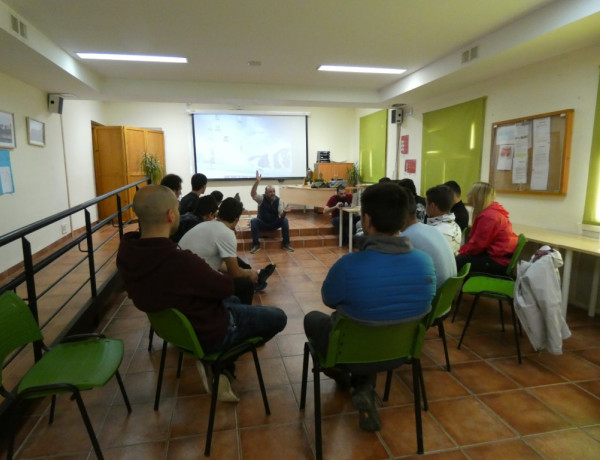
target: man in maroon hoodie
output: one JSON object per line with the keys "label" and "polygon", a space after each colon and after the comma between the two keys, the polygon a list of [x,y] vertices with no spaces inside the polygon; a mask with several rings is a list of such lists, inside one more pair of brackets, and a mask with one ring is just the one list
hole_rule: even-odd
{"label": "man in maroon hoodie", "polygon": [[117,265],[129,295],[139,309],[145,312],[154,312],[169,308],[177,308],[189,319],[205,352],[209,353],[229,348],[251,337],[260,336],[266,342],[283,329],[287,321],[286,314],[278,307],[242,305],[233,298],[234,287],[232,278],[211,268],[203,259],[188,251],[181,250],[169,237],[177,229],[179,221],[178,201],[174,193],[166,187],[158,185],[148,185],[137,192],[133,201],[133,209],[139,219],[141,232],[127,232],[121,242],[117,257]]}

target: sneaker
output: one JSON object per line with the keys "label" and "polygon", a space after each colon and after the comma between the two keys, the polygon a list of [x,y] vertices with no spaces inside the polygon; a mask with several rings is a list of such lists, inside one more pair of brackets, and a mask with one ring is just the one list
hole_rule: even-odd
{"label": "sneaker", "polygon": [[381,421],[377,412],[374,399],[374,391],[371,385],[361,385],[355,389],[352,395],[352,403],[355,409],[357,409],[359,414],[359,424],[360,428],[366,431],[371,432],[379,431],[381,428]]}
{"label": "sneaker", "polygon": [[283,245],[282,247],[285,251],[290,252],[294,252],[294,250],[288,243],[287,245]]}
{"label": "sneaker", "polygon": [[259,274],[258,275],[258,280],[257,284],[259,284],[259,285],[263,283],[274,273],[276,266],[275,264],[268,264],[267,266],[260,270]]}
{"label": "sneaker", "polygon": [[251,254],[254,254],[260,251],[260,249],[261,249],[259,245],[254,245],[250,251]]}
{"label": "sneaker", "polygon": [[240,401],[239,395],[237,396],[232,387],[229,378],[224,374],[220,374],[219,378],[219,382],[217,400],[227,402],[232,402],[236,403]]}
{"label": "sneaker", "polygon": [[265,290],[268,284],[266,281],[262,283],[258,283],[254,285],[254,290],[258,292],[263,291]]}
{"label": "sneaker", "polygon": [[[210,368],[207,370],[203,362],[199,360],[195,362],[203,385],[205,391],[209,394],[211,394],[212,372]],[[210,379],[209,377],[210,374]]]}

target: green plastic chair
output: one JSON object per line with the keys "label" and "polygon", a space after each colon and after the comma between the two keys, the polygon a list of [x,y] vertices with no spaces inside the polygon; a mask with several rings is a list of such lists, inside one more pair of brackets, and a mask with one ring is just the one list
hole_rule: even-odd
{"label": "green plastic chair", "polygon": [[444,321],[449,315],[455,298],[461,287],[464,278],[468,275],[471,265],[470,263],[466,263],[456,277],[448,278],[444,283],[437,291],[432,304],[432,309],[427,318],[426,327],[429,328],[434,326],[438,326],[438,334],[443,343],[447,369],[447,372],[451,370],[444,326]]}
{"label": "green plastic chair", "polygon": [[[519,365],[522,361],[520,346],[518,326],[513,302],[514,294],[515,279],[513,273],[521,253],[527,242],[526,238],[523,234],[519,234],[518,241],[515,251],[507,268],[505,276],[497,276],[486,274],[480,274],[474,273],[466,280],[462,288],[461,294],[466,293],[474,296],[472,304],[458,344],[459,350],[473,315],[477,303],[480,297],[485,297],[498,300],[500,319],[503,333],[505,330],[503,312],[502,301],[507,301],[511,308],[511,312]],[[459,297],[454,315],[455,316],[462,297]]]}
{"label": "green plastic chair", "polygon": [[310,340],[305,343],[303,365],[300,410],[305,409],[308,372],[308,358],[310,353],[313,363],[314,389],[315,444],[317,460],[322,459],[321,407],[320,388],[320,373],[329,368],[340,366],[352,372],[353,365],[357,365],[364,373],[366,365],[372,366],[374,372],[387,371],[387,376],[383,400],[388,401],[393,369],[408,363],[412,363],[414,402],[418,453],[423,454],[423,441],[421,415],[421,390],[423,390],[424,408],[428,410],[421,372],[420,358],[426,327],[425,319],[392,325],[375,326],[358,323],[338,314],[329,336],[329,343],[326,356],[321,355]]}
{"label": "green plastic chair", "polygon": [[49,424],[53,422],[56,395],[71,393],[78,406],[96,455],[100,459],[104,458],[102,453],[80,393],[93,388],[103,386],[115,375],[129,414],[132,410],[118,369],[122,361],[124,349],[123,341],[116,339],[109,339],[99,334],[83,334],[65,338],[63,342],[50,349],[43,344],[43,336],[27,304],[15,292],[7,291],[0,296],[0,361],[2,365],[13,351],[34,342],[40,342],[45,353],[24,376],[14,391],[10,392],[4,388],[0,371],[0,393],[6,398],[14,401],[16,406],[12,416],[7,458],[12,459],[14,444],[14,431],[19,407],[24,400],[52,396]]}
{"label": "green plastic chair", "polygon": [[[147,313],[151,326],[156,334],[163,339],[163,343],[155,399],[154,410],[158,410],[168,342],[177,347],[180,352],[190,354],[201,361],[210,365],[213,372],[213,382],[207,436],[204,455],[208,457],[210,453],[217,401],[219,377],[223,370],[240,356],[248,352],[252,353],[266,414],[270,416],[270,410],[263,378],[256,350],[256,346],[263,343],[263,337],[254,337],[225,351],[209,354],[205,354],[200,344],[195,331],[187,318],[178,309],[166,309],[159,312]],[[180,353],[178,372],[178,377],[181,364],[182,354]]]}

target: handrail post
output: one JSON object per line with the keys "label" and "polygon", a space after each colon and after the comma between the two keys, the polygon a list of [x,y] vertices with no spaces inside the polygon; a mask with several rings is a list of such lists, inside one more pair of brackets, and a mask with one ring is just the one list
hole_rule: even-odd
{"label": "handrail post", "polygon": [[121,199],[120,195],[116,194],[117,207],[117,211],[118,227],[120,241],[123,237],[123,225],[122,206]]}
{"label": "handrail post", "polygon": [[[24,236],[21,238],[22,242],[23,256],[28,303],[31,312],[37,324],[39,324],[39,320],[37,304],[37,297],[35,285],[34,274],[33,259],[31,249],[31,243]],[[33,345],[34,351],[34,358],[36,362],[41,359],[42,355],[41,343],[36,341]]]}
{"label": "handrail post", "polygon": [[94,299],[97,295],[97,291],[95,271],[95,267],[93,246],[92,231],[90,212],[86,209],[84,210],[86,230],[87,252],[90,277],[91,294]]}

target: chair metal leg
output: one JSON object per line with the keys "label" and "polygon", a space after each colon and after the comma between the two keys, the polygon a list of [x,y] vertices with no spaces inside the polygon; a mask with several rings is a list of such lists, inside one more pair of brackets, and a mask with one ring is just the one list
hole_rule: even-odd
{"label": "chair metal leg", "polygon": [[459,291],[458,299],[456,301],[454,310],[451,322],[454,322],[460,304],[462,299],[462,291]]}
{"label": "chair metal leg", "polygon": [[119,371],[117,370],[115,374],[118,384],[124,400],[128,413],[132,413],[132,409],[121,377]]}
{"label": "chair metal leg", "polygon": [[322,452],[322,436],[321,413],[320,377],[320,364],[313,354],[313,368],[314,390],[314,408],[315,430],[315,440],[316,460],[322,460],[323,455]]}
{"label": "chair metal leg", "polygon": [[502,332],[505,332],[505,327],[503,313],[503,308],[502,301],[500,300],[498,300],[499,308],[500,319],[502,328]]}
{"label": "chair metal leg", "polygon": [[152,346],[154,333],[154,329],[151,327],[150,326],[149,336],[148,351],[150,351],[152,350]]}
{"label": "chair metal leg", "polygon": [[213,365],[213,385],[211,399],[211,403],[207,433],[207,437],[205,447],[204,455],[209,458],[212,440],[213,431],[214,427],[214,420],[216,412],[216,408],[219,382],[221,371],[220,365]]}
{"label": "chair metal leg", "polygon": [[418,359],[413,359],[412,362],[413,387],[414,399],[414,404],[416,427],[417,442],[418,450],[418,454],[423,454],[424,452],[423,442],[422,423],[420,401],[421,397],[420,392],[420,382],[419,382],[421,373],[420,360]]}
{"label": "chair metal leg", "polygon": [[438,323],[438,333],[442,340],[443,344],[446,363],[447,371],[450,372],[451,368],[450,363],[448,349],[443,321],[441,319]]}
{"label": "chair metal leg", "polygon": [[[14,440],[16,436],[16,430],[18,415],[20,412],[21,400],[17,398],[9,409],[10,412],[9,415],[7,446],[7,451],[6,456],[7,460],[12,460],[14,452]],[[0,392],[6,399],[11,398],[12,400],[12,396],[6,392],[2,391]]]}
{"label": "chair metal leg", "polygon": [[83,401],[79,392],[78,391],[74,393],[74,396],[78,406],[89,436],[96,455],[99,460],[101,460],[104,458],[98,442],[90,420],[84,405]]}
{"label": "chair metal leg", "polygon": [[49,418],[49,425],[53,423],[54,419],[56,402],[56,395],[52,395],[51,400],[51,404]]}
{"label": "chair metal leg", "polygon": [[176,373],[177,378],[180,378],[184,354],[182,353],[184,352],[180,352],[178,362],[177,375]]}
{"label": "chair metal leg", "polygon": [[266,414],[269,415],[271,414],[265,387],[260,365],[257,353],[256,348],[253,347],[251,351],[253,356],[256,371],[258,379]]}
{"label": "chair metal leg", "polygon": [[423,406],[423,410],[428,411],[428,404],[423,375],[422,368],[420,365],[420,359],[419,361],[419,375],[420,387],[422,396]]}
{"label": "chair metal leg", "polygon": [[385,387],[383,399],[384,402],[387,402],[389,398],[389,395],[391,387],[391,383],[393,374],[393,370],[388,370],[390,371],[387,371]]}
{"label": "chair metal leg", "polygon": [[519,329],[513,302],[511,301],[510,303],[512,315],[513,325],[516,345],[518,358],[518,363],[522,365],[522,360],[520,346]]}
{"label": "chair metal leg", "polygon": [[163,341],[163,345],[161,355],[161,359],[159,367],[159,373],[158,378],[155,398],[154,409],[156,411],[158,410],[161,390],[162,382],[164,371],[164,367],[166,358],[167,346],[168,345],[166,341]]}
{"label": "chair metal leg", "polygon": [[479,298],[479,295],[475,295],[471,308],[469,313],[464,327],[458,344],[457,348],[460,349],[462,342],[474,312],[476,304]]}
{"label": "chair metal leg", "polygon": [[300,411],[305,409],[306,398],[307,384],[308,370],[309,348],[309,343],[305,342],[304,348],[304,352],[302,372],[301,388]]}

